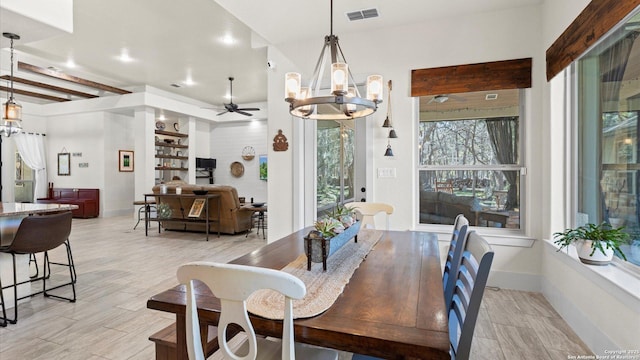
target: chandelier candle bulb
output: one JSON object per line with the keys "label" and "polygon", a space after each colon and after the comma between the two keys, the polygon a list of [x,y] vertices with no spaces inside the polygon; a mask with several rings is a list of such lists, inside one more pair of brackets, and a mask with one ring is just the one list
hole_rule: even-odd
{"label": "chandelier candle bulb", "polygon": [[380,101],[382,98],[382,94],[383,84],[382,86],[383,78],[381,75],[371,75],[367,77],[367,99],[374,101]]}
{"label": "chandelier candle bulb", "polygon": [[300,98],[301,92],[301,74],[294,72],[290,72],[285,74],[285,93],[287,99],[296,99]]}
{"label": "chandelier candle bulb", "polygon": [[337,95],[346,94],[348,90],[348,64],[340,62],[332,64],[332,80],[331,87],[332,93]]}
{"label": "chandelier candle bulb", "polygon": [[[312,96],[312,92],[310,88],[308,87],[301,87],[300,92],[300,98],[303,99],[307,99],[311,97]],[[307,112],[311,111],[312,108],[311,105],[307,105],[300,107],[300,109],[305,112]]]}

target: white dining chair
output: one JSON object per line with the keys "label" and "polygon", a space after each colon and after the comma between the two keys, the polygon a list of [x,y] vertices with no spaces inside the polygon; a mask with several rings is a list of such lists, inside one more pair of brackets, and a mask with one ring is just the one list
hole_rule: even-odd
{"label": "white dining chair", "polygon": [[[293,299],[302,299],[306,293],[306,288],[303,282],[293,275],[277,270],[241,265],[206,262],[192,262],[179,267],[177,274],[178,280],[187,287],[186,315],[187,348],[189,360],[205,360],[200,334],[200,327],[194,290],[194,280],[202,281],[221,302],[221,311],[218,326],[218,341],[220,349],[225,359],[243,360],[266,359],[275,359],[292,360],[297,358],[307,360],[338,360],[338,353],[334,350],[294,343],[293,308]],[[258,289],[271,289],[284,294],[284,312],[282,342],[262,338],[257,338],[246,309],[246,299]],[[225,333],[230,324],[236,324],[242,328],[248,339],[234,352],[230,347]],[[248,354],[243,357],[235,354]]]}
{"label": "white dining chair", "polygon": [[371,228],[375,229],[379,228],[375,222],[375,216],[381,213],[386,213],[386,230],[389,230],[390,226],[390,216],[394,211],[393,205],[382,203],[358,202],[344,203],[345,208],[351,209],[355,211],[358,219],[362,221],[361,228]]}
{"label": "white dining chair", "polygon": [[487,241],[475,232],[469,232],[459,268],[457,272],[455,287],[449,312],[449,323],[450,355],[452,360],[465,360],[469,358],[473,335],[478,314],[484,291],[489,275],[494,253]]}

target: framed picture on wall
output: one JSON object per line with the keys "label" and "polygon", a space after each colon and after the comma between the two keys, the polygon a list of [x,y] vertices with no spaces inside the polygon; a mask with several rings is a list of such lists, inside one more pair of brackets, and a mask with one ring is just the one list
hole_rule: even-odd
{"label": "framed picture on wall", "polygon": [[134,151],[130,150],[119,150],[119,171],[122,172],[133,172],[134,170]]}
{"label": "framed picture on wall", "polygon": [[69,176],[70,174],[70,153],[58,153],[58,175],[61,176]]}
{"label": "framed picture on wall", "polygon": [[259,172],[260,180],[267,180],[267,155],[259,155]]}

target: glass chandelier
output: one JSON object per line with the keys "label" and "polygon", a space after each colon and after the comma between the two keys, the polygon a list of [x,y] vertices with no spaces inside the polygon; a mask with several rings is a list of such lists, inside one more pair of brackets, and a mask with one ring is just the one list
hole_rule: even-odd
{"label": "glass chandelier", "polygon": [[2,122],[0,125],[0,134],[8,137],[14,134],[19,134],[22,130],[21,121],[22,111],[22,107],[14,101],[14,92],[13,81],[14,77],[13,73],[14,61],[14,40],[20,39],[20,36],[12,33],[4,32],[3,36],[10,39],[11,60],[10,79],[10,94],[6,103],[3,104],[2,117]]}
{"label": "glass chandelier", "polygon": [[[293,72],[285,74],[285,99],[290,105],[290,113],[294,116],[307,119],[322,120],[348,120],[367,116],[374,113],[377,109],[377,105],[382,102],[383,92],[383,80],[381,75],[368,75],[366,84],[367,98],[362,98],[357,87],[338,41],[338,37],[333,34],[333,0],[331,0],[331,22],[330,35],[326,36],[323,47],[312,77],[308,87],[301,87],[301,74]],[[320,94],[322,76],[327,62],[327,56],[330,56],[331,68],[331,89],[329,94]],[[354,85],[351,87],[349,81]]]}

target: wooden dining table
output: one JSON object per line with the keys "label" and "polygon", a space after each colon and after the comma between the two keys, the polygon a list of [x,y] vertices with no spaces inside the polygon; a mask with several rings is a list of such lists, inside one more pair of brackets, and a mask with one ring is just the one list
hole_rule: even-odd
{"label": "wooden dining table", "polygon": [[[328,310],[318,316],[294,320],[295,341],[340,350],[391,359],[449,359],[448,318],[444,302],[441,270],[437,236],[431,233],[407,231],[382,231],[382,237],[356,270],[341,294]],[[230,263],[281,269],[304,252],[303,239],[310,229],[306,228],[296,232],[236,259]],[[176,314],[177,359],[187,359],[185,320],[185,307],[186,289],[184,285],[178,285],[151,297],[146,304],[148,308]],[[220,302],[205,285],[196,286],[196,298],[202,328],[206,330],[205,324],[216,325],[219,317]],[[267,336],[280,337],[282,333],[282,322],[251,315],[251,321],[256,333]]]}

